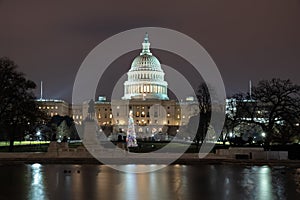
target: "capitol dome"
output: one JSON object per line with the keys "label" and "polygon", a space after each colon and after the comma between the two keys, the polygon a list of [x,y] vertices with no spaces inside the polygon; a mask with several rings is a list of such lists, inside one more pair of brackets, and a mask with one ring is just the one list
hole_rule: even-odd
{"label": "capitol dome", "polygon": [[159,61],[150,51],[150,44],[147,32],[142,45],[142,51],[139,56],[136,57],[133,61],[130,69],[128,73],[128,80],[124,84],[124,96],[121,98],[126,100],[133,99],[149,99],[168,100],[167,91],[167,83],[164,79],[164,73],[162,69],[161,70],[161,65]]}

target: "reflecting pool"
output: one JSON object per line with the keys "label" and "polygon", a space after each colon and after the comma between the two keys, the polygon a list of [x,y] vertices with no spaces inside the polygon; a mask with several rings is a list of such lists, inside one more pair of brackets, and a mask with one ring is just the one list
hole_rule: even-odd
{"label": "reflecting pool", "polygon": [[[171,165],[155,172],[137,174],[120,172],[104,165],[70,165],[40,164],[39,163],[27,165],[0,165],[0,189],[1,187],[0,199],[33,199],[31,200],[53,199],[58,200],[63,199],[78,200],[111,199],[184,199],[251,199],[271,200],[280,199],[298,199],[300,196],[300,169],[295,169],[283,167],[255,166],[219,165]],[[143,165],[123,165],[124,169],[129,168],[143,168]]]}

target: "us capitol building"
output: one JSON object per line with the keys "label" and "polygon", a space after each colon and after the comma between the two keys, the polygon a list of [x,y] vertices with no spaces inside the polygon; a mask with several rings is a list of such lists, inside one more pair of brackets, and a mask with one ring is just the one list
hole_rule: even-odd
{"label": "us capitol building", "polygon": [[[174,135],[179,126],[187,125],[188,121],[191,116],[197,115],[198,111],[198,107],[197,102],[193,97],[189,97],[184,100],[178,101],[169,99],[168,94],[168,84],[164,79],[165,74],[158,59],[150,52],[150,44],[147,32],[142,45],[141,53],[133,61],[130,69],[127,74],[128,78],[124,83],[124,96],[118,100],[106,101],[105,97],[101,96],[95,102],[95,119],[97,117],[98,125],[102,127],[111,127],[111,131],[114,132],[121,129],[126,130],[127,126],[128,116],[129,111],[132,110],[137,133],[150,134],[154,134],[158,132],[167,132]],[[45,111],[50,116],[59,115],[63,116],[68,115],[72,117],[76,124],[82,124],[88,113],[88,101],[80,105],[71,105],[62,100],[50,100],[42,99],[37,100],[40,109]]]}

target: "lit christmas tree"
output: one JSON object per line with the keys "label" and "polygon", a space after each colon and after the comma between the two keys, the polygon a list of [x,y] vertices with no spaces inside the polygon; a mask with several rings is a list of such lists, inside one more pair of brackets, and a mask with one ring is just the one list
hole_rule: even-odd
{"label": "lit christmas tree", "polygon": [[127,134],[126,142],[127,140],[127,147],[137,147],[138,145],[137,146],[136,135],[134,125],[133,114],[131,110],[129,113],[128,125]]}

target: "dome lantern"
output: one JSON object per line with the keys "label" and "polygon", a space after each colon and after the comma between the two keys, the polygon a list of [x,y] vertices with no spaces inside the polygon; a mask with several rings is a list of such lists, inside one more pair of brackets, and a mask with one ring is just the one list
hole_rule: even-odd
{"label": "dome lantern", "polygon": [[150,44],[149,40],[148,33],[146,33],[145,36],[144,40],[142,44],[142,53],[141,51],[140,55],[146,55],[144,54],[148,55],[152,55],[152,53],[150,51]]}

